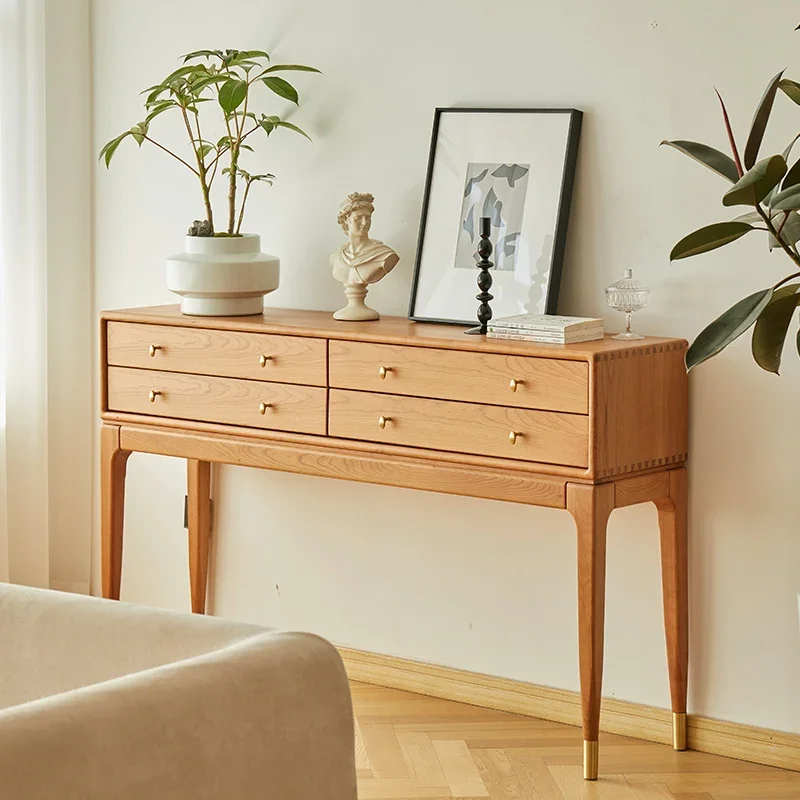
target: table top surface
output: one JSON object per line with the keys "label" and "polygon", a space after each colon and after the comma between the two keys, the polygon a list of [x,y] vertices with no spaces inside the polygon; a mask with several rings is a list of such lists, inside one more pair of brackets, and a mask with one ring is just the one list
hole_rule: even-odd
{"label": "table top surface", "polygon": [[609,333],[601,340],[566,345],[488,338],[482,335],[464,335],[465,326],[417,322],[401,317],[387,316],[375,321],[361,322],[345,322],[334,320],[330,312],[276,308],[267,308],[260,315],[237,317],[210,317],[188,316],[181,313],[178,304],[106,311],[101,316],[103,320],[132,322],[244,332],[323,337],[342,340],[375,342],[502,354],[591,361],[612,354],[623,356],[654,348],[683,349],[689,345],[684,339],[653,337],[629,341],[612,339]]}

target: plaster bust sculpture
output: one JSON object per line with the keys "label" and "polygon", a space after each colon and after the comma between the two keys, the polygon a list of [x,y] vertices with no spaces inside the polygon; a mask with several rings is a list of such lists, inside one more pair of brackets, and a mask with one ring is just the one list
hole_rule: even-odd
{"label": "plaster bust sculpture", "polygon": [[348,305],[333,314],[335,320],[363,321],[380,319],[379,313],[368,307],[365,302],[368,285],[379,281],[392,270],[399,260],[397,253],[381,241],[369,238],[372,215],[374,211],[374,197],[371,193],[356,193],[349,194],[341,206],[337,221],[350,240],[332,254],[330,260],[333,270],[333,277],[344,284]]}

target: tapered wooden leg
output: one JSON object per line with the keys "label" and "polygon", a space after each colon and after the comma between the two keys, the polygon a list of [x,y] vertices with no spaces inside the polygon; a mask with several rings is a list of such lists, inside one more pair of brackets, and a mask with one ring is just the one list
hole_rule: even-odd
{"label": "tapered wooden leg", "polygon": [[100,437],[101,448],[100,459],[101,487],[101,548],[102,592],[104,598],[119,600],[121,585],[126,463],[130,453],[119,448],[119,426],[102,425]]}
{"label": "tapered wooden leg", "polygon": [[590,485],[568,483],[567,488],[567,508],[575,520],[577,528],[579,654],[584,746],[584,779],[596,780],[598,776],[598,745],[604,645],[604,618],[607,521],[614,507],[614,484]]}
{"label": "tapered wooden leg", "polygon": [[205,614],[210,528],[210,494],[211,466],[209,462],[190,459],[187,461],[188,471],[188,533],[191,603],[192,613]]}
{"label": "tapered wooden leg", "polygon": [[669,497],[656,502],[661,536],[661,554],[664,614],[672,709],[673,713],[673,744],[675,750],[685,750],[687,746],[687,721],[686,717],[689,643],[688,628],[688,500],[686,467],[669,471]]}

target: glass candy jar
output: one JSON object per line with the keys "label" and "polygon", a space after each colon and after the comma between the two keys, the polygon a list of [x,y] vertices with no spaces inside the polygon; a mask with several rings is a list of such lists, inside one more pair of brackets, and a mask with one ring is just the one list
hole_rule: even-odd
{"label": "glass candy jar", "polygon": [[646,338],[639,334],[632,332],[631,327],[631,317],[633,313],[644,308],[648,305],[651,290],[632,278],[632,269],[626,269],[622,279],[612,284],[606,288],[606,296],[607,304],[616,310],[624,313],[626,317],[626,324],[625,331],[612,337],[613,339],[630,340],[636,340]]}

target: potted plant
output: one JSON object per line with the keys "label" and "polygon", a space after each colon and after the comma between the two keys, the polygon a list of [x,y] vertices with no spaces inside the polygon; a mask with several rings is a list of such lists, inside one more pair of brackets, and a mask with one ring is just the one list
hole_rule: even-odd
{"label": "potted plant", "polygon": [[[731,155],[727,154],[707,145],[691,141],[662,141],[711,169],[730,184],[722,198],[723,207],[748,207],[747,212],[727,221],[711,224],[691,233],[676,244],[671,253],[671,260],[682,259],[720,248],[754,231],[767,232],[769,250],[780,249],[792,263],[792,272],[776,283],[746,297],[727,310],[700,333],[687,351],[686,362],[688,370],[714,356],[752,327],[752,355],[757,364],[766,371],[778,374],[786,338],[800,300],[800,213],[800,158],[790,165],[792,150],[800,135],[796,136],[780,154],[759,158],[759,153],[776,96],[780,91],[800,106],[800,83],[784,78],[782,71],[770,81],[756,109],[744,150],[739,149],[722,96],[718,94]],[[800,354],[800,332],[797,333],[796,348]]]}
{"label": "potted plant", "polygon": [[[107,168],[121,143],[131,137],[140,147],[146,142],[156,146],[193,173],[200,186],[205,218],[193,222],[185,239],[185,252],[167,260],[167,287],[182,297],[181,309],[184,314],[208,316],[258,314],[263,310],[263,296],[279,287],[279,258],[262,253],[259,234],[241,233],[246,205],[252,185],[261,182],[271,185],[275,177],[272,173],[255,174],[246,170],[241,163],[243,153],[253,151],[254,136],[269,136],[281,128],[311,139],[297,126],[279,117],[255,112],[256,91],[268,91],[299,105],[296,87],[276,73],[289,71],[320,72],[312,67],[293,64],[271,65],[268,53],[258,50],[198,50],[182,57],[183,64],[160,82],[144,91],[146,118],[107,143],[99,153]],[[153,137],[150,129],[156,118],[167,112],[180,115],[191,147],[185,159]],[[224,230],[216,230],[211,192],[219,175],[227,187],[226,220]],[[213,116],[217,116],[217,131],[213,132]]]}

